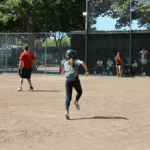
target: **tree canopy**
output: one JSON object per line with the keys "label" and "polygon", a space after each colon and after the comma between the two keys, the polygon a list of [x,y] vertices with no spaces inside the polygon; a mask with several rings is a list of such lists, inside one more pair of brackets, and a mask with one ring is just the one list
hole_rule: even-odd
{"label": "tree canopy", "polygon": [[[0,32],[47,32],[51,31],[55,32],[58,31],[63,32],[67,32],[77,30],[84,30],[85,25],[85,21],[82,12],[86,11],[86,0],[47,0],[49,1],[41,0],[1,0],[0,5],[0,26],[1,24]],[[117,20],[116,25],[116,29],[120,29],[122,27],[129,26],[130,18],[129,16],[130,12],[130,0],[90,0],[89,3],[89,8],[88,29],[95,29],[91,27],[96,24],[96,20],[100,15],[110,17]],[[132,14],[132,20],[138,20],[139,27],[148,27],[150,20],[148,16],[150,15],[150,6],[147,6],[140,9],[135,10]],[[137,6],[142,6],[143,4],[137,1],[132,0],[132,7]]]}
{"label": "tree canopy", "polygon": [[[117,21],[115,27],[116,29],[120,29],[122,27],[130,26],[130,0],[93,0],[89,2],[89,24],[88,28],[91,29],[95,29],[93,30],[97,29],[91,26],[95,24],[96,24],[96,18],[100,16],[105,17],[105,16],[109,17],[113,19],[117,19]],[[142,8],[138,9],[137,9],[133,12],[132,13],[132,21],[137,19],[139,27],[144,27],[148,28],[148,26],[150,22],[150,6],[148,5]],[[137,1],[133,0],[132,1],[132,8],[135,7],[139,7],[143,6],[143,4]]]}
{"label": "tree canopy", "polygon": [[[60,43],[57,42],[60,42],[56,40],[56,42],[54,38],[48,38],[47,41],[47,47],[51,47],[49,46],[53,47],[57,47],[57,43],[59,47]],[[23,36],[21,36],[17,41],[17,45],[20,46],[26,46],[27,40],[28,39]],[[63,39],[61,39],[61,46],[70,46],[70,37],[66,36],[65,35]],[[45,47],[46,43],[42,38],[38,38],[40,39],[35,39],[35,46],[38,46]],[[15,46],[16,37],[15,40],[12,41],[15,43],[13,43]]]}
{"label": "tree canopy", "polygon": [[[118,12],[114,18],[119,18],[116,24],[116,28],[120,28],[125,26],[129,26],[130,18],[130,0],[126,0],[122,1],[113,0],[114,4],[110,7]],[[134,0],[132,0],[131,7],[131,8],[135,8],[134,12],[133,10],[132,13],[132,21],[135,20],[139,21],[138,22],[139,27],[146,27],[148,29],[149,27],[150,19],[149,15],[150,17],[150,6],[148,5],[147,5],[143,7],[142,7],[144,4],[138,1]]]}
{"label": "tree canopy", "polygon": [[85,10],[85,0],[84,1],[78,0],[46,0],[48,1],[42,0],[1,0],[0,5],[0,24],[1,26],[0,31],[3,32],[43,32],[56,31],[67,32],[77,30],[83,30],[84,28],[84,18],[82,15],[83,10]]}

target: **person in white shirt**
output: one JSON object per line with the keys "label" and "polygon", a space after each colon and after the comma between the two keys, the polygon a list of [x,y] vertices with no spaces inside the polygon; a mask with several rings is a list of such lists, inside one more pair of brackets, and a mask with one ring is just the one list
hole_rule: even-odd
{"label": "person in white shirt", "polygon": [[[99,69],[103,69],[103,74],[104,76],[104,71],[103,62],[100,58],[97,62],[97,64],[94,70],[96,70],[97,67],[99,67]],[[96,71],[94,71],[95,76],[96,75]]]}
{"label": "person in white shirt", "polygon": [[143,51],[142,49],[139,53],[141,56],[141,60],[143,57],[144,55],[146,59],[149,54],[149,53],[146,49],[145,51],[145,47],[142,47]]}
{"label": "person in white shirt", "polygon": [[135,60],[135,63],[133,63],[132,67],[135,68],[139,67],[138,66],[137,60]]}

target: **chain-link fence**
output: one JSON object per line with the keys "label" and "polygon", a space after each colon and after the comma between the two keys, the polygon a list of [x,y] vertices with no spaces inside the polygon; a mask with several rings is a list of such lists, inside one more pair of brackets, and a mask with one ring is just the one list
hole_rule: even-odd
{"label": "chain-link fence", "polygon": [[17,70],[19,63],[19,59],[20,55],[23,51],[25,46],[28,45],[29,47],[29,51],[34,54],[34,55],[39,66],[39,70],[36,70],[34,63],[33,66],[33,72],[40,73],[61,73],[61,61],[65,59],[65,54],[66,50],[70,49],[71,47],[70,43],[71,35],[70,33],[63,33],[57,32],[55,33],[1,33],[0,36],[0,71],[3,72],[17,72]]}
{"label": "chain-link fence", "polygon": [[[85,37],[84,33],[80,32],[76,32],[76,36],[75,34],[72,41],[73,42],[72,47],[74,49],[78,49],[80,55],[84,61],[84,54],[87,53],[87,64],[91,74],[93,74],[95,70],[93,69],[96,67],[98,59],[100,59],[103,61],[104,71],[107,72],[107,68],[108,64],[107,63],[109,57],[113,61],[114,67],[114,72],[116,72],[115,62],[114,58],[117,54],[117,52],[120,52],[123,58],[125,63],[132,67],[135,62],[139,66],[137,70],[137,75],[141,74],[141,69],[144,61],[146,62],[146,71],[148,75],[150,72],[149,66],[150,64],[150,56],[149,58],[150,47],[149,43],[150,39],[150,3],[146,0],[103,0],[99,1],[95,0],[88,0],[88,8],[87,27],[88,31],[87,38],[87,51],[81,51],[84,45]],[[146,54],[144,60],[142,60],[145,52]]]}
{"label": "chain-link fence", "polygon": [[[0,34],[0,72],[16,72],[19,64],[19,58],[21,53],[23,52],[24,46],[29,45],[29,51],[33,53],[36,59],[39,66],[39,70],[37,71],[33,63],[33,72],[38,73],[53,73],[61,74],[61,63],[65,58],[66,50],[70,49],[76,50],[76,58],[85,61],[85,32],[78,31],[80,32],[62,33],[59,36],[59,33],[37,33],[32,34],[26,33],[6,33]],[[90,74],[94,74],[94,69],[99,58],[103,61],[104,67],[106,71],[108,58],[112,60],[114,64],[114,72],[116,72],[115,65],[114,57],[119,50],[124,59],[129,59],[129,51],[130,31],[115,32],[111,31],[103,31],[99,32],[95,31],[88,31],[87,54],[87,64]],[[150,31],[146,30],[140,30],[142,31],[136,30],[138,31],[132,31],[132,61],[133,64],[136,59],[139,64],[141,57],[139,53],[144,45],[149,52],[150,49],[149,43],[150,39]],[[149,73],[149,69],[150,59],[147,55],[147,69],[148,67],[147,73]],[[79,74],[83,74],[84,72],[83,67],[79,67]],[[140,67],[139,72],[140,74]]]}
{"label": "chain-link fence", "polygon": [[[66,33],[57,32],[55,33],[3,33],[0,34],[0,71],[5,72],[16,72],[18,67],[19,59],[20,55],[23,51],[24,46],[27,45],[29,46],[29,51],[33,53],[35,57],[40,68],[37,72],[33,64],[33,72],[46,73],[61,73],[61,63],[65,58],[65,53],[67,49],[71,49],[76,50],[78,60],[79,59],[85,61],[87,60],[87,65],[90,73],[93,74],[99,58],[103,61],[104,71],[107,71],[108,61],[108,57],[112,60],[114,65],[113,69],[115,73],[116,71],[115,62],[114,58],[119,51],[124,59],[125,64],[132,66],[135,62],[139,66],[137,70],[137,74],[141,74],[141,67],[146,61],[146,71],[148,75],[150,72],[150,56],[149,58],[150,47],[149,43],[150,39],[150,7],[149,3],[139,3],[145,0],[103,0],[99,1],[95,0],[88,0],[88,17],[87,24],[88,34],[84,31],[77,31]],[[84,70],[81,66],[79,69],[79,73],[84,73]],[[86,38],[87,40],[87,46],[86,43]]]}

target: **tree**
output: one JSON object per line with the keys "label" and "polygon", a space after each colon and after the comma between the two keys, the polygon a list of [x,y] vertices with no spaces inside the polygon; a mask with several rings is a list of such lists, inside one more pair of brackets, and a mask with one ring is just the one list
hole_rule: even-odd
{"label": "tree", "polygon": [[77,30],[83,30],[85,25],[84,18],[82,15],[83,10],[85,10],[85,0],[81,1],[82,0],[45,0],[1,0],[0,5],[0,24],[1,26],[0,31],[7,32],[28,32],[28,46],[30,47],[30,51],[34,54],[35,38],[45,38],[45,35],[38,35],[32,34],[35,32],[47,32],[51,31],[55,32],[58,31],[63,32],[67,32]]}
{"label": "tree", "polygon": [[[118,29],[122,27],[129,26],[130,26],[130,0],[125,0],[121,1],[117,0],[113,0],[113,5],[110,7],[114,10],[117,10],[116,16],[111,16],[114,18],[120,18],[117,20],[116,27]],[[146,27],[148,29],[149,24],[150,22],[150,18],[148,17],[150,14],[150,6],[148,5],[144,7],[142,7],[144,4],[140,2],[133,0],[132,1],[132,8],[135,7],[139,8],[137,9],[135,9],[132,13],[132,21],[135,20],[139,21],[138,22],[139,27]],[[143,8],[140,8],[141,7]]]}
{"label": "tree", "polygon": [[[82,15],[82,13],[85,8],[85,0],[81,2],[80,0],[76,0],[76,1],[72,0],[68,1],[69,0],[47,0],[49,1],[41,0],[4,0],[0,2],[0,20],[2,27],[0,30],[6,32],[19,32],[21,31],[30,33],[39,32],[47,32],[51,31],[55,32],[58,31],[63,32],[67,32],[77,30],[83,30],[84,28],[84,19]],[[32,35],[34,34],[29,34],[28,41],[28,45],[30,45],[31,51],[34,52],[34,42],[35,36]]]}
{"label": "tree", "polygon": [[[96,28],[92,27],[96,22],[97,16],[98,18],[101,14],[103,18],[104,17],[106,16],[117,20],[115,27],[116,29],[120,29],[122,27],[130,26],[130,0],[93,0],[89,2],[89,23],[88,29],[96,30]],[[140,9],[138,9],[133,12],[132,13],[132,20],[137,20],[139,25],[139,27],[147,27],[147,29],[150,22],[150,17],[148,17],[150,14],[150,6],[147,6]],[[144,5],[138,1],[132,0],[132,7],[133,7],[138,5],[139,7]]]}
{"label": "tree", "polygon": [[[104,16],[108,16],[111,14],[109,13],[114,13],[114,10],[112,10],[111,9],[111,5],[113,5],[113,4],[112,0],[93,0],[89,2],[89,6],[87,7],[89,7],[88,16],[88,29],[95,30],[97,29],[95,27],[91,27],[96,24],[96,21],[97,17],[101,16],[100,15]],[[110,10],[112,11],[110,12],[109,12]]]}
{"label": "tree", "polygon": [[85,0],[81,2],[80,0],[76,0],[76,1],[72,0],[68,1],[69,0],[47,0],[49,1],[41,0],[3,0],[0,4],[0,22],[3,24],[2,28],[3,27],[1,31],[12,32],[18,32],[22,31],[27,32],[47,32],[51,31],[55,32],[56,31],[67,32],[77,30],[83,30],[84,28],[84,19],[82,15],[83,10],[85,10]]}
{"label": "tree", "polygon": [[56,48],[60,48],[63,38],[64,40],[65,34],[65,33],[58,32],[53,34],[52,33],[52,38],[53,36],[56,43]]}
{"label": "tree", "polygon": [[66,46],[70,46],[70,37],[66,36],[65,37],[62,41],[62,45]]}

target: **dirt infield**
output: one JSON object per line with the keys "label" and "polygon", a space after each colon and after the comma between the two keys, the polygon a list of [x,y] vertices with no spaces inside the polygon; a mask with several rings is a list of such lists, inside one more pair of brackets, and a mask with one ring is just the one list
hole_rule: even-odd
{"label": "dirt infield", "polygon": [[150,92],[150,79],[146,77],[127,78],[107,77],[80,77],[83,90],[83,94],[79,102],[81,108],[80,112],[76,110],[73,104],[73,100],[75,100],[75,89],[73,92],[73,96],[70,108],[70,116],[71,120],[65,120],[64,114],[65,112],[65,76],[32,76],[32,81],[35,91],[33,92],[27,92],[28,85],[25,79],[22,92],[17,92],[17,89],[20,85],[19,77],[16,75],[0,75],[0,150],[150,150]]}

